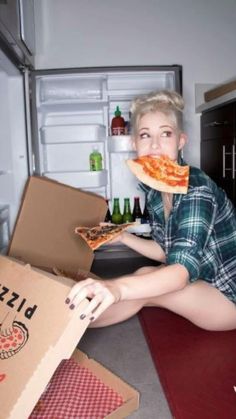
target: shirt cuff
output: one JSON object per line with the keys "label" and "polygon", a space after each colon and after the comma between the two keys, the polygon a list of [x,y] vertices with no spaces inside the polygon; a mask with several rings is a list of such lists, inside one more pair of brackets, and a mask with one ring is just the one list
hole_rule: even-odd
{"label": "shirt cuff", "polygon": [[200,264],[199,259],[200,261],[201,257],[199,250],[196,255],[196,250],[190,249],[186,250],[181,250],[183,251],[175,250],[169,252],[166,263],[168,265],[176,264],[180,264],[184,266],[187,270],[189,273],[189,279],[192,283],[193,282],[198,279],[199,279],[200,271]]}

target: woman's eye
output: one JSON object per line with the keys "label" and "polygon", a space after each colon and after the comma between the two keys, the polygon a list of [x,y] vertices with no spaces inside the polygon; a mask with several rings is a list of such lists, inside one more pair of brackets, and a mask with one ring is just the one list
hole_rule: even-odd
{"label": "woman's eye", "polygon": [[161,133],[161,137],[171,137],[172,135],[172,131],[166,130],[168,131],[164,131]]}
{"label": "woman's eye", "polygon": [[140,139],[144,139],[149,138],[149,134],[147,133],[141,133],[139,136]]}

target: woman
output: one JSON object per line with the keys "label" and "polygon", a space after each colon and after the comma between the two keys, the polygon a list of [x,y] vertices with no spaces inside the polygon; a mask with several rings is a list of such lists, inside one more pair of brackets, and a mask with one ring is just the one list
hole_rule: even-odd
{"label": "woman", "polygon": [[[141,185],[145,192],[149,211],[153,221],[152,230],[152,240],[148,241],[133,235],[125,231],[116,239],[150,259],[162,262],[160,267],[144,267],[130,275],[126,275],[112,280],[98,281],[89,278],[75,285],[65,301],[73,310],[85,297],[89,297],[90,301],[81,318],[89,317],[94,327],[99,327],[116,323],[129,318],[145,306],[164,307],[188,319],[199,327],[209,330],[228,330],[236,328],[236,221],[235,210],[223,191],[205,174],[199,169],[191,167],[188,193],[184,195],[158,192],[145,185]],[[175,92],[161,91],[137,98],[132,104],[132,138],[138,156],[149,155],[159,156],[166,155],[174,161],[178,160],[187,139],[186,135],[182,130],[182,112],[184,105],[182,97]],[[179,163],[184,164],[180,158]]]}

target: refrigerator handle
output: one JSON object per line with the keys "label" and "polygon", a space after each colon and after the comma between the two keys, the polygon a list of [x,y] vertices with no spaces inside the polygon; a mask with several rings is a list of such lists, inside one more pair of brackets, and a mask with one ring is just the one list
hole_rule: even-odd
{"label": "refrigerator handle", "polygon": [[225,145],[223,145],[223,163],[222,161],[223,165],[222,163],[223,170],[222,177],[225,178],[225,153],[226,155],[225,150]]}
{"label": "refrigerator handle", "polygon": [[28,169],[30,177],[34,172],[35,170],[34,163],[34,159],[32,145],[32,134],[31,123],[30,92],[30,82],[29,71],[27,67],[25,67],[23,72],[24,88],[24,92],[25,112],[26,134],[27,139]]}
{"label": "refrigerator handle", "polygon": [[232,179],[235,179],[235,145],[233,145],[232,148]]}

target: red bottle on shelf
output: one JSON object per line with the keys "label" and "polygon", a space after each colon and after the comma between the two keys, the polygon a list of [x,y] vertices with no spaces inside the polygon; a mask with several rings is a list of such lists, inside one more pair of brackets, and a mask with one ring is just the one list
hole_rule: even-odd
{"label": "red bottle on shelf", "polygon": [[121,116],[121,112],[119,108],[119,106],[117,106],[114,114],[116,115],[112,118],[111,127],[111,134],[114,135],[124,135],[125,133],[125,121],[123,117]]}

